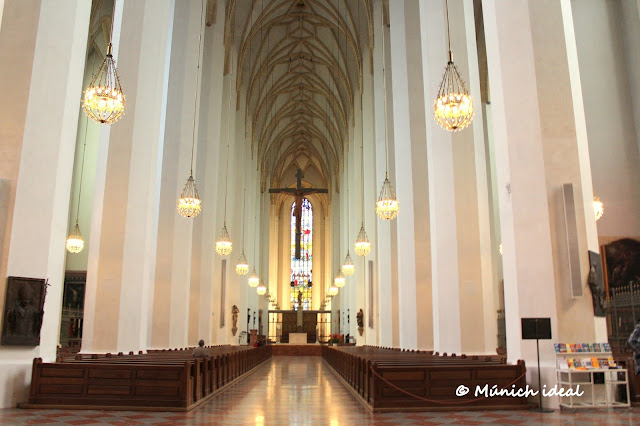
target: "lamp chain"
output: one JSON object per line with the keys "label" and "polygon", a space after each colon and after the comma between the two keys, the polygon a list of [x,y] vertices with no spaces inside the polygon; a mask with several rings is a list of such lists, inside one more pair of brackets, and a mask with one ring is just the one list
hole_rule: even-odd
{"label": "lamp chain", "polygon": [[87,133],[89,121],[87,115],[86,120],[84,138],[83,151],[81,167],[81,173],[79,185],[79,190],[77,207],[76,220],[76,225],[78,224],[80,204],[82,187],[83,175],[86,149],[86,145]]}
{"label": "lamp chain", "polygon": [[381,13],[382,27],[382,61],[383,67],[382,71],[383,79],[383,89],[384,111],[384,119],[385,141],[385,178],[388,178],[388,161],[389,157],[388,138],[387,111],[387,99],[386,80],[386,76],[385,72],[386,68],[385,37],[384,14],[384,7]]}
{"label": "lamp chain", "polygon": [[452,62],[451,46],[450,33],[449,17],[448,0],[445,0],[446,12],[447,30],[448,50],[449,62]]}
{"label": "lamp chain", "polygon": [[231,65],[231,71],[229,75],[228,94],[228,105],[227,128],[227,145],[226,162],[225,185],[225,192],[224,215],[224,224],[226,227],[226,212],[227,204],[228,182],[229,154],[230,125],[231,119],[231,93],[232,89],[231,85],[231,81],[233,65]]}
{"label": "lamp chain", "polygon": [[192,177],[193,173],[193,169],[194,149],[195,144],[196,122],[196,116],[198,96],[199,81],[200,71],[199,73],[200,67],[201,49],[203,21],[204,20],[205,0],[202,0],[201,20],[200,24],[199,37],[198,58],[197,60],[196,79],[194,105],[193,127],[192,138],[192,142],[190,174]]}

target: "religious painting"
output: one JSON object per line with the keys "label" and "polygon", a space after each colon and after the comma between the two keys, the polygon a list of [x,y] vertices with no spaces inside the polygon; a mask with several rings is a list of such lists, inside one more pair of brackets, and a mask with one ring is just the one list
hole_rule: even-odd
{"label": "religious painting", "polygon": [[301,305],[303,310],[310,310],[312,298],[312,265],[313,213],[311,204],[308,199],[304,198],[302,204],[300,223],[301,227],[300,250],[300,257],[296,258],[296,202],[293,203],[291,213],[291,283],[290,300],[292,308],[296,310]]}
{"label": "religious painting", "polygon": [[42,324],[44,302],[46,294],[46,285],[44,279],[13,277],[8,278],[3,317],[1,344],[8,346],[38,346],[40,342],[40,332]]}
{"label": "religious painting", "polygon": [[607,271],[608,287],[610,291],[615,288],[620,288],[624,286],[628,286],[632,282],[637,282],[640,278],[640,241],[628,238],[624,238],[607,244],[604,249],[607,267]]}
{"label": "religious painting", "polygon": [[66,272],[65,277],[63,299],[63,308],[74,310],[82,311],[84,306],[86,279],[86,272],[82,271],[83,272]]}

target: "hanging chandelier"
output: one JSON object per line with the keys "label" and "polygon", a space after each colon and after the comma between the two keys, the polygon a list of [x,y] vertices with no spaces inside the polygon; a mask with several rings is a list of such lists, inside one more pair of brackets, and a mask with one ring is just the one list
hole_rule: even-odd
{"label": "hanging chandelier", "polygon": [[[225,181],[224,215],[224,224],[216,243],[216,252],[221,255],[227,255],[231,253],[232,249],[232,242],[226,226],[226,210],[227,204],[228,182],[229,154],[229,124],[231,120],[230,116],[231,114],[231,97],[229,95],[227,121],[227,151]],[[229,76],[229,94],[231,89],[231,79]]]}
{"label": "hanging chandelier", "polygon": [[177,204],[177,208],[179,212],[183,217],[190,218],[197,216],[200,213],[202,206],[195,183],[192,172],[191,170],[190,175],[182,192]]}
{"label": "hanging chandelier", "polygon": [[434,118],[443,129],[453,132],[462,130],[468,126],[473,119],[474,113],[473,101],[459,72],[452,59],[450,36],[448,6],[448,0],[446,6],[448,49],[448,62],[434,104]]}
{"label": "hanging chandelier", "polygon": [[84,241],[79,228],[78,222],[77,220],[72,232],[69,235],[66,241],[66,248],[69,253],[75,254],[79,253],[83,250],[84,246]]}
{"label": "hanging chandelier", "polygon": [[604,206],[602,202],[597,195],[594,195],[593,203],[593,207],[595,216],[595,220],[597,221],[603,216],[604,210]]}
{"label": "hanging chandelier", "polygon": [[215,245],[215,251],[220,255],[224,256],[230,254],[232,250],[232,242],[226,226],[226,219],[223,226],[223,227],[219,235]]}
{"label": "hanging chandelier", "polygon": [[244,229],[245,221],[244,223],[245,217],[245,202],[246,196],[245,198],[246,189],[243,189],[243,209],[242,218],[243,222],[242,231],[242,241],[243,247],[240,256],[236,265],[236,273],[242,276],[247,274],[249,270],[249,266],[244,252]]}
{"label": "hanging chandelier", "polygon": [[356,240],[354,249],[355,253],[359,256],[365,256],[369,254],[371,250],[371,244],[369,240],[363,224],[362,225],[360,231]]}
{"label": "hanging chandelier", "polygon": [[337,295],[339,291],[339,289],[337,287],[333,286],[331,286],[328,291],[329,295],[332,297]]}
{"label": "hanging chandelier", "polygon": [[81,174],[79,184],[79,189],[75,225],[68,237],[65,244],[67,252],[74,254],[80,253],[84,247],[84,241],[79,226],[79,214],[81,199],[81,194],[83,178],[85,156],[86,150],[86,141],[89,122],[87,118],[85,124],[84,141],[81,168]]}
{"label": "hanging chandelier", "polygon": [[340,288],[344,287],[345,285],[345,278],[341,270],[339,270],[337,275],[334,280],[334,283],[335,287]]}
{"label": "hanging chandelier", "polygon": [[197,216],[201,211],[202,203],[199,197],[195,182],[193,175],[193,166],[196,128],[196,117],[198,96],[199,80],[200,56],[202,36],[202,31],[204,15],[204,0],[202,2],[200,34],[198,52],[198,59],[196,71],[196,80],[194,102],[194,110],[192,136],[191,162],[190,175],[182,192],[177,204],[177,208],[179,212],[183,217],[190,218]]}
{"label": "hanging chandelier", "polygon": [[112,45],[111,41],[113,30],[113,22],[115,18],[115,2],[114,0],[111,24],[110,40],[107,49],[107,53],[100,67],[92,79],[89,85],[84,92],[83,109],[89,118],[98,123],[110,125],[116,122],[124,115],[125,109],[125,97],[120,82],[115,61],[112,54]]}
{"label": "hanging chandelier", "polygon": [[344,273],[344,275],[349,276],[353,275],[355,271],[355,266],[349,252],[349,250],[342,266],[342,273]]}
{"label": "hanging chandelier", "polygon": [[259,280],[260,282],[258,275],[256,274],[255,267],[254,267],[250,276],[248,280],[249,286],[253,288],[257,287],[259,284]]}
{"label": "hanging chandelier", "polygon": [[[399,210],[399,204],[393,187],[389,179],[388,168],[388,149],[387,114],[386,85],[385,67],[383,64],[383,82],[384,104],[385,147],[385,177],[376,205],[376,213],[382,220],[392,220],[397,217]],[[383,48],[383,58],[386,57],[384,52],[385,48],[384,33],[383,31],[382,50]],[[385,28],[384,23],[384,14],[380,14],[382,15],[383,24],[382,28]]]}
{"label": "hanging chandelier", "polygon": [[399,210],[399,203],[396,197],[395,192],[388,177],[388,173],[387,173],[376,204],[376,213],[382,220],[391,220],[397,217]]}
{"label": "hanging chandelier", "polygon": [[263,282],[261,280],[260,283],[256,290],[258,295],[262,296],[266,294],[267,289]]}
{"label": "hanging chandelier", "polygon": [[239,275],[243,276],[247,274],[249,270],[249,266],[243,249],[236,265],[236,273]]}

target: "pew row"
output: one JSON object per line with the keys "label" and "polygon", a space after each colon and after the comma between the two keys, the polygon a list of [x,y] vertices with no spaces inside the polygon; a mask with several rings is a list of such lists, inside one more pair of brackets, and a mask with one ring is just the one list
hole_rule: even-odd
{"label": "pew row", "polygon": [[78,356],[74,359],[60,360],[54,363],[43,363],[41,358],[33,359],[32,378],[28,403],[18,405],[22,408],[42,408],[132,410],[163,411],[189,411],[251,372],[265,361],[271,358],[271,350],[269,346],[254,348],[225,346],[209,348],[210,356],[205,358],[192,358],[190,349],[161,352],[156,351],[146,354],[113,356],[109,354],[104,355]]}
{"label": "pew row", "polygon": [[[322,347],[322,357],[349,389],[373,412],[418,411],[441,411],[499,409],[526,409],[530,407],[525,397],[500,396],[486,397],[475,395],[476,387],[497,390],[502,389],[509,390],[526,389],[526,370],[523,360],[514,365],[507,364],[506,359],[495,356],[438,355],[431,352],[417,351],[402,351],[391,349],[366,346],[362,347]],[[470,390],[465,396],[456,396],[457,388],[462,385]]]}

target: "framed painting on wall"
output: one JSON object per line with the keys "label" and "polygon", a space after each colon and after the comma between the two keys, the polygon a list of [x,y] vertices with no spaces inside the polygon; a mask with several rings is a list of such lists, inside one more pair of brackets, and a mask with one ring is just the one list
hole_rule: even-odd
{"label": "framed painting on wall", "polygon": [[46,293],[46,284],[44,279],[16,277],[8,277],[3,316],[3,322],[1,344],[5,346],[38,346],[40,342],[40,332],[42,324],[43,310]]}

